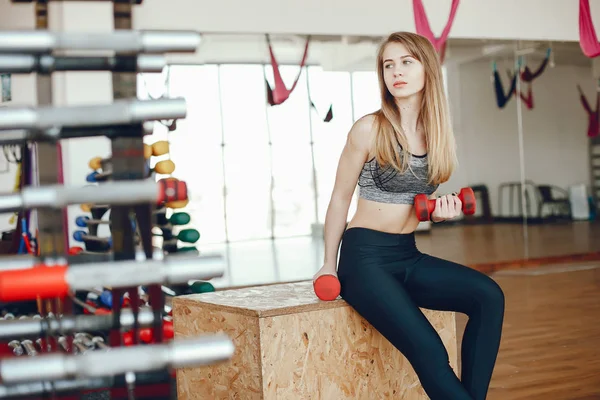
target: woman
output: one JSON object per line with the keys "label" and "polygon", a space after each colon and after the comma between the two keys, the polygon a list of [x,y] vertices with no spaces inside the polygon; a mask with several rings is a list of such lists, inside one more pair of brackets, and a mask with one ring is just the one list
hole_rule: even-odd
{"label": "woman", "polygon": [[[429,397],[434,400],[485,399],[499,348],[504,312],[504,295],[499,286],[488,276],[467,267],[422,253],[416,248],[414,232],[419,222],[413,208],[414,196],[421,192],[433,197],[438,185],[448,180],[457,163],[455,145],[444,89],[440,62],[432,44],[424,37],[406,32],[392,33],[381,46],[376,60],[382,103],[381,110],[361,118],[352,127],[339,161],[336,179],[326,217],[324,230],[325,250],[324,264],[313,278],[326,274],[337,276],[341,284],[341,296],[409,360]],[[469,317],[462,344],[462,368],[460,381],[450,367],[447,352],[438,334],[418,307],[465,313]],[[461,202],[455,194],[436,197],[436,205],[431,217],[432,222],[437,223],[457,217],[461,211]],[[347,213],[357,183],[359,187],[359,199],[356,212],[346,228]],[[336,268],[340,240],[341,244],[338,270]]]}

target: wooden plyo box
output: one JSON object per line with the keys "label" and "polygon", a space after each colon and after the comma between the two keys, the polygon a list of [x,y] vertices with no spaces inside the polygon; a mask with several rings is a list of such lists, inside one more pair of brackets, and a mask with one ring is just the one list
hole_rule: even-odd
{"label": "wooden plyo box", "polygon": [[[199,399],[284,400],[320,400],[427,399],[414,371],[404,356],[342,299],[329,302],[320,301],[314,294],[311,281],[212,292],[175,297],[173,301],[174,329],[176,338],[223,332],[229,335],[236,347],[233,358],[226,362],[204,367],[178,369],[177,374],[178,399],[183,400]],[[457,352],[455,314],[450,312],[440,312],[423,309],[424,313],[440,335],[449,355],[451,367],[457,372]]]}

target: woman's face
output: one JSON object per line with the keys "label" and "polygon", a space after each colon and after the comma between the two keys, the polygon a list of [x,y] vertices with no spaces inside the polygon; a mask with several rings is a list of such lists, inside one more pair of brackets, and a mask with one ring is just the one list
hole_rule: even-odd
{"label": "woman's face", "polygon": [[406,98],[420,92],[424,87],[425,76],[423,64],[410,54],[404,45],[400,43],[389,43],[384,50],[383,55],[383,73],[385,84],[389,92],[396,98]]}

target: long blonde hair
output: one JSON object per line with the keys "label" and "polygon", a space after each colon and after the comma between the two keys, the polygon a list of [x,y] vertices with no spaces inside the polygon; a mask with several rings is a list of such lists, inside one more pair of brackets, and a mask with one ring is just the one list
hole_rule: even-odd
{"label": "long blonde hair", "polygon": [[[412,56],[422,63],[424,68],[425,79],[419,116],[419,120],[424,127],[427,146],[428,161],[429,183],[439,184],[447,181],[458,164],[456,153],[456,144],[450,118],[449,109],[443,85],[443,78],[440,60],[433,46],[427,38],[410,32],[397,32],[392,34],[380,45],[377,57],[377,68],[382,104],[381,109],[374,113],[376,132],[374,153],[377,161],[380,165],[390,165],[401,172],[406,171],[410,155],[407,139],[400,125],[400,114],[393,97],[386,87],[383,72],[383,54],[386,47],[389,43],[400,43],[404,45]],[[402,153],[398,153],[398,143],[402,149]]]}

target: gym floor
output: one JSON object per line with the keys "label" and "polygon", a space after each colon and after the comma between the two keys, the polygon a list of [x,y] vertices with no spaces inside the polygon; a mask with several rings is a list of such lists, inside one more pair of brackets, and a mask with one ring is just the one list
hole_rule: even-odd
{"label": "gym floor", "polygon": [[[570,223],[552,223],[527,226],[528,246],[525,251],[522,224],[461,225],[436,227],[429,231],[417,233],[417,242],[421,251],[456,261],[487,272],[499,283],[505,292],[507,301],[502,343],[488,398],[492,400],[508,399],[515,400],[559,399],[588,400],[600,398],[600,351],[596,345],[600,338],[600,325],[595,317],[600,315],[600,241],[594,240],[600,232],[600,224],[585,221]],[[303,237],[285,239],[252,241],[199,247],[205,251],[214,250],[228,256],[228,270],[225,276],[213,282],[216,289],[310,279],[321,264],[323,257],[322,239]],[[457,336],[459,348],[467,318],[457,313]]]}
{"label": "gym floor", "polygon": [[[600,351],[597,344],[600,340],[600,325],[597,320],[600,315],[600,262],[593,262],[562,264],[517,270],[504,270],[491,275],[500,284],[506,295],[506,312],[503,335],[497,363],[490,387],[488,400],[546,400],[550,399],[589,400],[600,398]],[[463,315],[457,313],[457,327],[459,342],[467,320]]]}
{"label": "gym floor", "polygon": [[[550,223],[527,226],[528,246],[524,246],[523,225],[516,223],[505,223],[474,225],[459,225],[437,226],[428,231],[417,232],[416,237],[418,247],[421,251],[466,265],[488,273],[509,268],[518,268],[562,262],[581,261],[600,261],[600,242],[594,239],[600,236],[600,222],[579,221],[570,223]],[[308,237],[257,240],[222,244],[203,244],[201,239],[198,246],[201,251],[207,253],[214,251],[225,256],[227,260],[227,270],[224,276],[211,281],[216,289],[253,285],[267,284],[311,279],[314,273],[321,267],[323,258],[323,239]]]}

